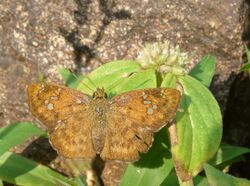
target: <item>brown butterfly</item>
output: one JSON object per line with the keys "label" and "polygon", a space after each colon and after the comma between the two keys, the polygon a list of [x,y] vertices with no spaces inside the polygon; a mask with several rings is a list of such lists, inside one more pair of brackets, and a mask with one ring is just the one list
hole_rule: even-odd
{"label": "brown butterfly", "polygon": [[69,158],[88,158],[95,157],[97,152],[103,160],[115,160],[134,161],[139,159],[139,153],[148,151],[153,141],[153,133],[160,129],[173,119],[179,104],[180,98],[180,93],[177,89],[163,88],[156,88],[141,90],[135,90],[118,95],[109,100],[103,89],[98,88],[94,93],[92,98],[82,92],[54,84],[38,83],[32,84],[28,87],[28,95],[30,111],[43,123],[47,126],[49,133],[49,137],[51,144],[57,151],[60,155]]}

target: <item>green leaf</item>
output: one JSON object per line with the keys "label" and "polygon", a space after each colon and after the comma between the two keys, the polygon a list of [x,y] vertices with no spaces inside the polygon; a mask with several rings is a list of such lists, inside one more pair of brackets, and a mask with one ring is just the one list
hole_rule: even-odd
{"label": "green leaf", "polygon": [[35,186],[33,185],[40,186],[55,186],[59,185],[66,186],[77,186],[76,182],[71,181],[65,177],[54,171],[48,168],[33,161],[27,159],[23,157],[10,152],[7,152],[1,156],[0,157],[0,179],[13,184],[23,186]]}
{"label": "green leaf", "polygon": [[195,177],[194,180],[194,185],[197,186],[208,186],[206,177],[202,176],[199,176],[199,175]]}
{"label": "green leaf", "polygon": [[221,164],[238,157],[246,153],[250,153],[250,149],[248,148],[236,146],[232,146],[227,144],[222,144],[218,150],[216,154],[209,162],[209,164],[213,165],[217,165]]}
{"label": "green leaf", "polygon": [[161,84],[161,87],[174,88],[176,88],[177,79],[175,75],[171,73],[170,73],[166,74],[166,75],[163,80]]}
{"label": "green leaf", "polygon": [[82,175],[76,177],[75,176],[74,181],[77,185],[78,186],[87,186],[87,183],[85,179]]}
{"label": "green leaf", "polygon": [[27,122],[21,122],[17,123],[14,123],[2,128],[0,128],[0,156],[5,152],[10,149],[10,148],[22,143],[29,138],[33,136],[37,136],[46,135],[46,133],[42,130],[36,126],[31,123]]}
{"label": "green leaf", "polygon": [[167,185],[172,186],[179,186],[179,183],[178,178],[175,172],[176,171],[172,171],[164,180],[160,185],[161,186],[169,186]]}
{"label": "green leaf", "polygon": [[[135,73],[140,72],[140,68],[139,64],[133,61],[127,61],[123,60],[125,61],[117,61],[108,63],[101,66],[95,70],[91,72],[88,76],[88,78],[84,78],[82,82],[77,88],[90,95],[94,94],[93,93],[96,89],[98,87],[102,88],[103,87],[106,91],[108,93],[115,94],[111,92],[113,91],[111,90],[113,89],[123,82],[125,80]],[[93,90],[91,90],[86,87],[89,87]]]}
{"label": "green leaf", "polygon": [[245,63],[247,64],[242,65],[240,69],[240,73],[241,72],[245,71],[250,70],[250,63]]}
{"label": "green leaf", "polygon": [[222,134],[222,120],[221,116],[220,109],[215,99],[208,89],[195,79],[189,76],[180,76],[177,81],[182,85],[183,89],[183,93],[180,107],[183,112],[178,112],[176,117],[177,129],[177,135],[178,143],[172,147],[172,154],[174,158],[177,169],[178,174],[182,180],[186,180],[198,174],[204,162],[206,162],[214,155],[218,148],[221,140]]}
{"label": "green leaf", "polygon": [[167,132],[166,128],[163,128],[160,132],[155,135],[155,138],[154,143],[152,147],[147,154],[141,154],[141,159],[137,162],[133,164],[129,164],[124,175],[123,176],[120,183],[121,186],[143,186],[160,185],[165,178],[173,169],[173,163],[171,159],[171,155],[167,148],[168,139],[167,138]]}
{"label": "green leaf", "polygon": [[250,185],[250,181],[245,179],[239,178],[237,178],[228,174],[226,174],[218,170],[207,164],[203,167],[205,168],[205,172],[207,177],[208,185],[217,186],[248,186]]}
{"label": "green leaf", "polygon": [[245,44],[245,49],[247,57],[247,63],[242,65],[240,69],[240,72],[247,71],[248,71],[249,74],[250,68],[250,52],[246,45]]}
{"label": "green leaf", "polygon": [[155,88],[156,86],[156,78],[155,71],[151,69],[133,73],[130,77],[128,77],[125,79],[118,85],[112,89],[112,93],[114,94],[126,92],[131,90],[142,89],[151,88]]}
{"label": "green leaf", "polygon": [[40,72],[38,75],[38,78],[39,82],[44,82],[46,78],[44,74]]}
{"label": "green leaf", "polygon": [[201,61],[189,72],[189,75],[200,81],[201,83],[207,87],[209,87],[210,84],[212,80],[215,70],[215,66],[216,60],[214,56],[206,55],[208,56],[203,57]]}
{"label": "green leaf", "polygon": [[142,71],[140,68],[139,64],[133,61],[114,61],[116,62],[111,62],[103,65],[98,68],[90,73],[86,78],[81,77],[81,82],[74,77],[68,70],[62,69],[61,73],[67,85],[73,88],[76,88],[90,95],[95,91],[97,87],[104,87],[106,92],[111,96],[115,95],[115,94],[124,92],[132,90],[139,89],[147,88],[156,86],[156,78],[154,70],[151,69]]}
{"label": "green leaf", "polygon": [[[172,173],[168,175],[168,176],[161,184],[161,186],[178,186],[180,185],[178,179],[177,174],[176,176],[176,172],[173,171]],[[205,177],[201,176],[197,175],[199,176],[194,177],[193,182],[195,186],[205,186],[209,185],[207,183],[207,179]],[[184,183],[183,185],[185,185]]]}
{"label": "green leaf", "polygon": [[248,64],[250,61],[250,52],[247,46],[245,44],[245,49],[247,57]]}
{"label": "green leaf", "polygon": [[60,73],[65,83],[65,85],[71,88],[76,89],[84,78],[84,76],[80,74],[77,74],[73,75],[68,69],[62,68],[61,70],[60,68]]}

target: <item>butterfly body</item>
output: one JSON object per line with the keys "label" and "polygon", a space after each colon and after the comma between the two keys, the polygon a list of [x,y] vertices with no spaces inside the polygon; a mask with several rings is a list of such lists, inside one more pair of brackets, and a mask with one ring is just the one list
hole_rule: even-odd
{"label": "butterfly body", "polygon": [[106,134],[107,120],[107,115],[109,108],[109,101],[108,101],[106,93],[105,94],[104,89],[101,89],[97,88],[97,91],[93,94],[93,98],[90,102],[89,107],[89,111],[88,111],[91,116],[92,120],[91,125],[92,125],[91,129],[92,141],[95,151],[99,154],[100,154],[104,146],[105,138]]}
{"label": "butterfly body", "polygon": [[51,145],[56,149],[59,154],[68,158],[91,158],[98,154],[105,160],[113,160],[134,161],[139,158],[139,153],[146,152],[152,144],[153,140],[153,133],[160,129],[172,120],[178,107],[180,98],[180,93],[177,89],[161,88],[156,88],[141,90],[136,90],[128,92],[115,96],[111,99],[108,99],[104,89],[97,88],[92,98],[84,93],[54,84],[36,83],[28,87],[29,106],[32,113],[35,116],[48,128]]}

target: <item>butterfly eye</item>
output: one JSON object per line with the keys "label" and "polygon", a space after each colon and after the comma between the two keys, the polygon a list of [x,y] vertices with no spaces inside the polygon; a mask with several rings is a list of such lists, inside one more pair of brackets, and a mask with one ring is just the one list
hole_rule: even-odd
{"label": "butterfly eye", "polygon": [[98,99],[100,99],[107,98],[107,94],[105,93],[104,88],[99,89],[101,88],[96,88],[98,89],[94,92],[93,97],[93,98]]}

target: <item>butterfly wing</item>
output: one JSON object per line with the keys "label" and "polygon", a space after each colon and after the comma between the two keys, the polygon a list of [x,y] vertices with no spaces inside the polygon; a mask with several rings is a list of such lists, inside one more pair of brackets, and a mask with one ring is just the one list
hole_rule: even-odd
{"label": "butterfly wing", "polygon": [[70,89],[66,87],[52,84],[34,83],[36,84],[31,84],[28,88],[28,92],[29,106],[31,113],[36,117],[48,128],[50,141],[53,147],[57,150],[60,155],[67,157],[95,157],[95,152],[92,144],[91,135],[91,121],[89,117],[88,108],[88,103],[90,102],[90,98],[82,93],[78,91]]}
{"label": "butterfly wing", "polygon": [[[71,116],[59,123],[58,124],[53,132],[52,131],[49,138],[51,144],[56,151],[61,155],[68,158],[92,158],[96,156],[96,153],[94,149],[92,141],[90,124],[91,122],[89,117],[88,112],[76,112],[71,115]],[[81,108],[73,107],[76,109],[83,109]]]}
{"label": "butterfly wing", "polygon": [[139,90],[133,91],[116,96],[111,101],[110,106],[110,110],[107,114],[107,132],[104,147],[101,153],[101,158],[108,160],[117,159],[127,161],[136,161],[139,157],[139,152],[146,152],[152,144],[153,138],[153,133],[159,130],[173,119],[179,104],[180,98],[180,93],[177,89],[159,88],[153,88],[155,89]]}

